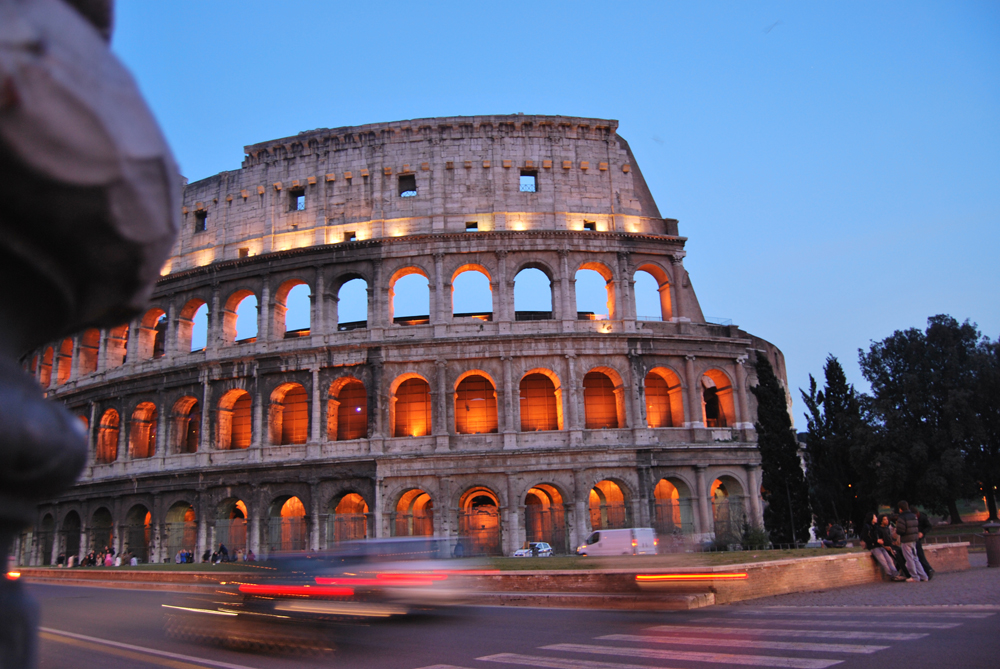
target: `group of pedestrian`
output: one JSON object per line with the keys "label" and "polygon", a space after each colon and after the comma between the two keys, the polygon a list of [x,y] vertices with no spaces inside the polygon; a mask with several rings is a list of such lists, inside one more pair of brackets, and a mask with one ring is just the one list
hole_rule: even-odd
{"label": "group of pedestrian", "polygon": [[906,501],[899,501],[896,514],[878,516],[874,513],[862,529],[861,539],[886,575],[894,581],[921,582],[930,580],[935,574],[924,554],[922,543],[925,535],[931,528],[930,520],[925,513],[911,510]]}
{"label": "group of pedestrian", "polygon": [[252,562],[256,561],[256,557],[252,550],[243,551],[243,549],[238,549],[235,554],[231,554],[226,546],[220,542],[218,550],[214,551],[206,549],[202,556],[202,563],[218,564],[224,562]]}
{"label": "group of pedestrian", "polygon": [[116,553],[106,545],[103,550],[98,551],[92,550],[81,558],[73,554],[67,558],[65,554],[60,553],[56,563],[59,567],[65,565],[70,568],[78,566],[83,567],[119,567],[123,565],[137,566],[138,561],[134,554],[128,550]]}

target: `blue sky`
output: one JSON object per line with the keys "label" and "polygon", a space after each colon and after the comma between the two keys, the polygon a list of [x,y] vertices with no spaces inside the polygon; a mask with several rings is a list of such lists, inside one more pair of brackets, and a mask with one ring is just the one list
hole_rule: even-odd
{"label": "blue sky", "polygon": [[424,117],[502,113],[561,114],[618,119],[663,215],[680,219],[680,234],[689,237],[686,264],[706,315],[726,318],[777,345],[784,351],[799,424],[802,411],[798,394],[830,352],[842,359],[850,380],[865,390],[856,350],[901,328],[925,326],[927,317],[941,312],[976,322],[993,339],[1000,333],[1000,2],[675,3],[535,2],[210,2],[119,0],[114,48],[135,75],[177,156],[182,171],[191,181],[240,166],[245,145],[313,129]]}

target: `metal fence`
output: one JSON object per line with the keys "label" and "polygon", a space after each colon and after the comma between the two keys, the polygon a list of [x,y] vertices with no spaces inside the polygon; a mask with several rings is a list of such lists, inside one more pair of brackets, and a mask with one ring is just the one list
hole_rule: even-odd
{"label": "metal fence", "polygon": [[268,552],[301,551],[306,549],[308,545],[308,535],[305,517],[294,517],[292,518],[270,518],[268,522],[266,548]]}
{"label": "metal fence", "polygon": [[351,514],[341,513],[336,513],[326,516],[327,538],[327,548],[341,542],[366,539],[369,535],[369,530],[372,514],[360,513]]}
{"label": "metal fence", "polygon": [[732,495],[725,498],[713,500],[712,507],[714,522],[715,539],[717,543],[739,543],[743,533],[743,526],[748,520],[744,497]]}
{"label": "metal fence", "polygon": [[590,506],[590,518],[592,530],[622,529],[632,527],[631,515],[628,508],[625,504],[602,504],[598,506]]}
{"label": "metal fence", "polygon": [[569,552],[568,537],[566,530],[564,508],[560,506],[554,506],[544,509],[537,505],[527,505],[525,511],[525,534],[528,542],[544,542],[549,543],[555,553],[563,554]]}
{"label": "metal fence", "polygon": [[[141,524],[143,525],[129,525],[125,527],[124,543],[122,548],[122,552],[130,551],[137,559],[141,563],[146,563],[149,559],[149,549],[151,536],[149,525]],[[193,544],[190,548],[194,550],[195,546]]]}
{"label": "metal fence", "polygon": [[182,549],[194,552],[197,546],[197,523],[193,521],[182,522],[164,523],[164,535],[162,538],[162,543],[166,551],[166,561],[173,561],[176,554]]}
{"label": "metal fence", "polygon": [[465,556],[482,555],[496,556],[502,554],[499,514],[496,510],[479,508],[468,512],[459,512],[459,530],[462,541]]}
{"label": "metal fence", "polygon": [[429,536],[433,535],[433,510],[411,513],[392,513],[390,518],[393,536]]}
{"label": "metal fence", "polygon": [[228,552],[231,557],[235,556],[237,551],[241,550],[245,553],[247,549],[247,523],[246,519],[240,518],[232,519],[217,520],[215,524],[215,538],[214,545],[210,547],[213,551],[218,548],[219,544],[224,544]]}
{"label": "metal fence", "polygon": [[692,507],[692,499],[680,499],[676,500],[655,500],[652,525],[657,532],[661,536],[692,534],[694,530]]}

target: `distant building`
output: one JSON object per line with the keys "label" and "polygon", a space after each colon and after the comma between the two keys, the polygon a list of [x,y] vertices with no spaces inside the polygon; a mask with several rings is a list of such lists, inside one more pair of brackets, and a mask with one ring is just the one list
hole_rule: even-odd
{"label": "distant building", "polygon": [[[783,356],[774,346],[733,326],[707,323],[683,264],[685,240],[675,220],[662,218],[628,146],[611,120],[518,115],[426,119],[311,132],[247,147],[243,168],[186,185],[183,197],[183,229],[144,315],[113,329],[86,331],[27,354],[22,361],[49,393],[78,415],[90,442],[90,460],[76,487],[39,507],[36,526],[15,547],[21,563],[40,564],[107,545],[152,561],[168,561],[181,547],[201,553],[224,542],[230,553],[324,548],[351,538],[431,534],[465,538],[466,553],[510,553],[528,540],[549,542],[558,553],[570,551],[594,529],[649,525],[675,540],[732,537],[744,519],[761,523],[760,480],[752,393],[754,355],[767,354],[783,382]],[[582,270],[598,272],[607,285],[607,314],[583,313],[577,309],[575,279]],[[519,308],[513,289],[522,272],[540,272],[549,283],[549,310]],[[487,310],[456,315],[452,297],[468,271],[478,277]],[[395,290],[399,281],[417,282],[426,292],[430,313],[400,317]],[[286,331],[287,296],[300,285],[312,293],[309,328]],[[636,315],[635,279],[645,271],[658,288],[659,313]],[[238,339],[237,314],[245,300],[259,305],[255,336]],[[344,322],[348,293],[365,302],[366,319]],[[199,311],[207,310],[206,346],[191,350]],[[364,290],[341,292],[348,282],[362,282]]]}

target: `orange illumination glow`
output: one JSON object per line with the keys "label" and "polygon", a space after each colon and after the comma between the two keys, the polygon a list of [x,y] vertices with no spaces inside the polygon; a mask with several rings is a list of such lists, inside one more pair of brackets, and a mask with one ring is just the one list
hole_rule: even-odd
{"label": "orange illumination glow", "polygon": [[717,574],[709,573],[645,574],[636,576],[636,581],[640,583],[649,582],[686,581],[713,580],[744,580],[748,578],[748,574],[744,572],[740,573],[721,573]]}
{"label": "orange illumination glow", "polygon": [[346,596],[353,596],[354,589],[346,587],[302,586],[267,585],[255,584],[245,584],[239,586],[239,592],[246,594],[273,596],[337,597]]}
{"label": "orange illumination glow", "polygon": [[6,578],[11,581],[18,580],[22,574],[17,571],[8,571],[6,574]]}

